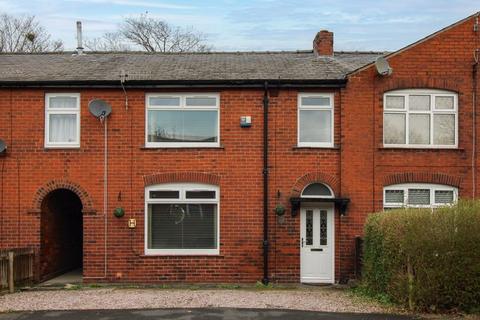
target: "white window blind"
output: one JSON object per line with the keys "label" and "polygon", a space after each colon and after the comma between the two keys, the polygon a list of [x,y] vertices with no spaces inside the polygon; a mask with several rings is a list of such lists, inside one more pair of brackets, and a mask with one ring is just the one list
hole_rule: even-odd
{"label": "white window blind", "polygon": [[384,208],[388,209],[402,207],[432,207],[451,204],[458,200],[458,189],[454,187],[444,185],[432,184],[399,184],[385,187],[384,190]]}
{"label": "white window blind", "polygon": [[403,204],[404,202],[404,190],[385,190],[385,203],[394,204]]}
{"label": "white window blind", "polygon": [[430,205],[430,190],[428,189],[408,189],[408,204],[413,205]]}
{"label": "white window blind", "polygon": [[454,200],[454,192],[451,190],[436,190],[435,193],[435,203],[442,204],[448,204],[453,202]]}

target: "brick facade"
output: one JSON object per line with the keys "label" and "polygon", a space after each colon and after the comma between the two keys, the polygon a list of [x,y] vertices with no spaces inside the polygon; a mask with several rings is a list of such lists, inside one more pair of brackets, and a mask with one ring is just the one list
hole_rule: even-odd
{"label": "brick facade", "polygon": [[[67,189],[77,194],[83,205],[83,253],[84,281],[155,282],[255,282],[262,278],[263,259],[262,254],[263,223],[262,210],[262,152],[263,90],[240,88],[207,90],[220,93],[220,148],[145,148],[145,94],[162,90],[127,89],[129,101],[127,110],[123,91],[114,89],[95,89],[85,87],[71,90],[12,88],[0,88],[0,138],[7,142],[8,153],[0,159],[0,243],[2,247],[33,246],[40,248],[41,237],[42,203],[46,195],[57,189]],[[298,196],[304,187],[313,182],[321,182],[330,186],[337,197],[351,198],[346,217],[335,213],[335,276],[337,281],[353,277],[354,237],[362,234],[363,223],[368,213],[382,209],[383,186],[396,183],[421,182],[451,185],[459,188],[460,197],[475,197],[473,184],[478,153],[473,150],[473,86],[472,73],[473,53],[479,42],[479,35],[472,30],[475,19],[471,18],[388,58],[394,71],[391,76],[381,78],[371,66],[350,75],[344,89],[296,89],[282,88],[270,96],[269,158],[270,176],[269,201],[270,208],[282,203],[288,210],[282,223],[270,209],[270,249],[269,273],[272,280],[282,282],[299,282],[299,216],[291,217],[289,198]],[[220,189],[220,256],[144,256],[144,187],[150,185],[170,182],[194,182],[218,185]],[[384,148],[382,142],[383,92],[401,88],[435,88],[457,92],[459,99],[459,145],[457,149],[400,149]],[[46,93],[63,91],[81,93],[81,147],[77,149],[44,149],[44,98]],[[297,97],[299,92],[328,92],[334,94],[334,148],[297,148]],[[107,216],[104,215],[103,180],[104,127],[88,112],[88,102],[95,98],[104,99],[112,105],[113,111],[108,120],[108,189]],[[252,128],[240,128],[239,120],[244,114],[252,117]],[[124,207],[126,215],[117,219],[112,213],[115,207]],[[129,230],[127,222],[131,218],[137,219],[137,227]]]}

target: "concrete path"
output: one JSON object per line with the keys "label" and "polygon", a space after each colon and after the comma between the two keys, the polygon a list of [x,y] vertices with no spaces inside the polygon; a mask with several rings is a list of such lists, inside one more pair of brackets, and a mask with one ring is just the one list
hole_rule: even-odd
{"label": "concrete path", "polygon": [[64,286],[68,284],[81,284],[82,282],[82,269],[80,268],[81,269],[76,269],[68,272],[56,277],[39,284],[38,286],[41,287],[60,286]]}
{"label": "concrete path", "polygon": [[0,314],[0,320],[39,320],[43,319],[54,320],[90,320],[94,319],[111,320],[150,320],[157,319],[192,320],[244,320],[248,319],[263,320],[277,319],[278,320],[321,320],[325,319],[340,320],[399,320],[414,319],[406,316],[379,314],[332,313],[324,312],[299,311],[287,310],[234,309],[156,309],[152,310],[95,310],[73,311],[43,311]]}

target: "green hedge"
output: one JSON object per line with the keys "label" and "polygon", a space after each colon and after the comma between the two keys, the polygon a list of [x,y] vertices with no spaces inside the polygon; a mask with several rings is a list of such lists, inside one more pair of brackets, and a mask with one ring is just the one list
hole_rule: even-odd
{"label": "green hedge", "polygon": [[435,209],[398,209],[369,215],[365,228],[362,279],[362,284],[367,291],[376,295],[387,295],[391,300],[417,310],[452,310],[479,311],[480,307],[480,201],[461,201],[454,206]]}

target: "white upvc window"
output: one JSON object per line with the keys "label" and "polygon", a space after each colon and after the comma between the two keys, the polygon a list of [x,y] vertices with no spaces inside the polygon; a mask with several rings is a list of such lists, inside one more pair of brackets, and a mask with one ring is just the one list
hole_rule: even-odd
{"label": "white upvc window", "polygon": [[219,255],[219,225],[220,221],[219,214],[219,187],[210,185],[189,183],[179,184],[160,184],[145,188],[145,255]]}
{"label": "white upvc window", "polygon": [[435,184],[425,184],[412,183],[408,184],[400,184],[388,186],[384,188],[384,199],[383,203],[385,209],[408,207],[436,207],[448,205],[455,203],[458,198],[458,189],[451,186]]}
{"label": "white upvc window", "polygon": [[448,91],[416,89],[411,90],[401,90],[391,91],[384,94],[384,105],[383,140],[385,147],[431,148],[458,148],[458,95]]}
{"label": "white upvc window", "polygon": [[298,96],[298,104],[297,143],[299,147],[333,147],[334,143],[334,95],[329,93],[324,93],[320,94],[316,93],[300,93]]}
{"label": "white upvc window", "polygon": [[80,93],[47,93],[45,97],[45,148],[80,148]]}
{"label": "white upvc window", "polygon": [[219,130],[220,125],[219,112],[219,94],[211,93],[173,94],[156,94],[152,93],[146,95],[146,125],[145,129],[146,137],[146,147],[219,147],[219,141],[220,137]]}

